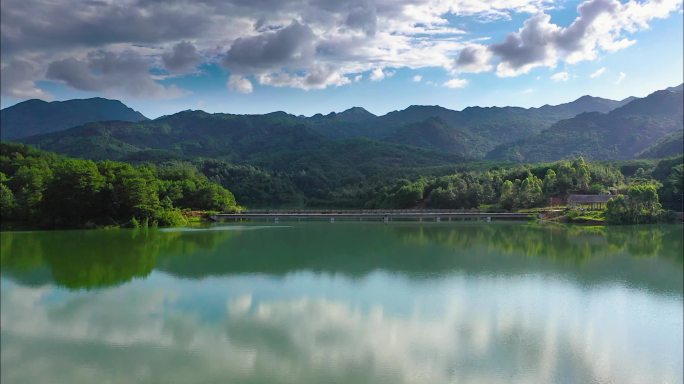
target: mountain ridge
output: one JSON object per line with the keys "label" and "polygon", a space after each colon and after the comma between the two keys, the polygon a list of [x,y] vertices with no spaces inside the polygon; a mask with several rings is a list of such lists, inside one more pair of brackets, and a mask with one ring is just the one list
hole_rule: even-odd
{"label": "mountain ridge", "polygon": [[42,134],[59,131],[91,122],[100,121],[116,120],[136,122],[148,120],[148,118],[117,100],[96,97],[92,98],[47,102],[39,99],[30,99],[0,110],[0,137],[4,140],[18,139],[38,134]]}
{"label": "mountain ridge", "polygon": [[[590,96],[583,96],[569,103],[535,108],[507,107],[468,107],[458,112],[439,106],[413,105],[401,110],[377,116],[360,107],[353,107],[339,113],[317,114],[309,117],[278,111],[265,114],[245,114],[211,113],[200,110],[187,110],[139,122],[94,122],[61,131],[28,137],[20,140],[49,150],[88,157],[97,156],[98,151],[113,157],[130,156],[133,152],[164,151],[185,156],[224,157],[232,161],[247,162],[266,157],[266,153],[283,153],[289,151],[306,151],[329,145],[331,141],[360,139],[453,155],[465,159],[488,159],[512,161],[532,161],[535,157],[516,152],[520,147],[528,144],[553,127],[558,131],[574,129],[589,137],[593,126],[606,126],[606,115],[628,121],[648,120],[653,124],[659,112],[665,114],[675,106],[668,99],[682,86],[657,91],[648,96],[649,100],[662,98],[640,107],[642,99],[628,98],[618,101]],[[635,152],[639,152],[672,131],[671,127],[645,134],[644,143],[632,145]],[[576,148],[562,156],[587,152],[583,143],[575,142]],[[639,135],[638,127],[632,127],[627,135]],[[551,153],[539,159],[556,158],[556,154]],[[554,144],[563,149],[563,142]]]}
{"label": "mountain ridge", "polygon": [[[551,161],[581,155],[593,160],[621,160],[633,158],[649,153],[648,149],[670,134],[677,138],[676,133],[684,129],[681,85],[673,91],[669,89],[656,91],[645,97],[632,100],[626,104],[607,113],[593,112],[582,113],[572,118],[559,121],[549,128],[532,137],[500,145],[487,154],[486,159],[523,162]],[[670,143],[667,149],[654,148],[651,153],[670,153],[677,148]]]}

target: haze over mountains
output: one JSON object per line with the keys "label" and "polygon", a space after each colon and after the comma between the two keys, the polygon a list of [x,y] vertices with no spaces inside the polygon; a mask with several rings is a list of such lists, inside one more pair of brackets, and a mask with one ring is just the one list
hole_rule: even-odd
{"label": "haze over mountains", "polygon": [[208,114],[202,111],[186,111],[152,120],[116,101],[97,98],[49,103],[30,100],[2,110],[2,140],[16,139],[43,149],[80,157],[100,159],[140,159],[160,157],[201,157],[273,167],[281,160],[306,159],[323,163],[354,154],[359,164],[436,165],[471,159],[486,159],[519,162],[549,161],[581,155],[593,160],[630,158],[653,155],[665,156],[683,152],[677,144],[682,129],[682,85],[651,94],[641,99],[631,97],[620,101],[586,96],[565,104],[535,108],[503,107],[471,107],[456,111],[437,106],[413,106],[378,117],[358,106],[342,112],[307,117],[278,112],[261,115]]}

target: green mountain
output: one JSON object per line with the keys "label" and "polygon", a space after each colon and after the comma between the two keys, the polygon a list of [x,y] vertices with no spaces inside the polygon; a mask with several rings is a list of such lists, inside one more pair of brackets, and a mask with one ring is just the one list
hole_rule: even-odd
{"label": "green mountain", "polygon": [[[306,150],[314,135],[319,140],[366,139],[448,153],[461,157],[481,158],[498,145],[530,137],[549,127],[555,122],[588,111],[607,111],[621,104],[617,101],[586,96],[572,102],[554,106],[547,105],[539,108],[495,107],[484,108],[471,107],[456,111],[437,106],[412,106],[379,117],[357,106],[339,113],[319,114],[310,117],[296,116],[282,112],[259,115],[208,114],[201,111],[186,111],[157,119],[149,124],[123,124],[122,121],[145,122],[146,118],[117,101],[96,98],[92,99],[50,103],[32,100],[2,110],[2,139],[14,140],[36,135],[41,136],[26,142],[38,144],[55,151],[92,158],[119,158],[143,151],[148,156],[220,157],[232,161],[251,161],[265,153],[269,153]],[[82,128],[63,135],[42,135],[85,124]]]}
{"label": "green mountain", "polygon": [[232,164],[250,165],[258,168],[252,175],[259,177],[262,170],[273,175],[286,174],[288,180],[294,180],[298,188],[306,192],[308,197],[320,197],[337,186],[352,183],[398,176],[404,173],[415,174],[414,170],[448,165],[465,161],[463,156],[391,143],[370,140],[365,138],[333,139],[324,136],[304,124],[301,118],[281,112],[262,115],[245,115],[211,114],[200,111],[186,111],[139,123],[113,122],[96,122],[58,132],[26,138],[21,141],[41,149],[83,158],[120,160],[137,162],[142,161],[193,160],[208,159],[221,162],[220,166],[236,173]]}
{"label": "green mountain", "polygon": [[43,134],[62,130],[84,124],[89,122],[118,120],[134,122],[148,120],[142,114],[128,107],[118,100],[112,100],[101,98],[92,98],[88,99],[78,99],[63,101],[46,102],[41,100],[31,99],[0,110],[0,137],[4,140],[13,140],[39,134]]}
{"label": "green mountain", "polygon": [[632,100],[627,104],[608,113],[591,112],[581,114],[573,118],[560,121],[537,135],[511,143],[500,145],[487,155],[487,159],[524,162],[552,161],[581,155],[592,160],[620,160],[633,158],[668,135],[680,136],[683,129],[682,86],[655,92],[645,98]]}
{"label": "green mountain", "polygon": [[665,136],[649,147],[637,154],[637,157],[642,158],[652,158],[654,159],[665,158],[678,155],[684,153],[684,130],[680,130]]}
{"label": "green mountain", "polygon": [[[414,106],[378,117],[361,108],[352,108],[343,112],[307,117],[280,112],[258,115],[213,114],[189,110],[151,120],[135,122],[113,121],[92,122],[60,131],[23,138],[18,140],[38,148],[82,158],[119,160],[133,163],[148,162],[159,164],[190,162],[211,180],[231,189],[241,203],[251,206],[325,205],[361,207],[379,193],[395,193],[386,186],[404,185],[402,180],[445,175],[475,164],[459,165],[509,145],[520,146],[540,137],[548,138],[549,146],[543,141],[534,149],[550,160],[585,151],[577,150],[593,140],[601,143],[598,148],[614,144],[621,148],[633,133],[645,128],[644,140],[651,144],[629,147],[627,152],[633,156],[681,125],[681,92],[679,98],[679,114],[671,113],[678,100],[670,100],[672,92],[663,91],[642,99],[636,99],[607,113],[589,112],[573,117],[575,112],[587,109],[605,111],[621,103],[587,96],[566,104],[527,109],[512,107],[470,107],[458,112],[437,106]],[[623,158],[611,152],[600,158]],[[604,134],[604,127],[618,127]],[[511,160],[502,156],[493,159]]]}
{"label": "green mountain", "polygon": [[471,158],[481,158],[498,145],[533,136],[560,120],[570,118],[584,112],[608,112],[623,105],[629,100],[617,101],[588,96],[584,96],[574,101],[554,106],[546,105],[539,108],[499,107],[468,107],[459,112],[439,106],[427,106],[413,105],[403,110],[391,112],[382,116],[375,116],[361,108],[353,108],[337,114],[322,115],[318,114],[308,118],[302,118],[302,122],[324,136],[337,139],[342,138],[366,138],[448,152]]}

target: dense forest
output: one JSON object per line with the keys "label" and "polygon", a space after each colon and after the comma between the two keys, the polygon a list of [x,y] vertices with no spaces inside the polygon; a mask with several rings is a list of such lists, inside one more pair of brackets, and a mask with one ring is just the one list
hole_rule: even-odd
{"label": "dense forest", "polygon": [[38,150],[22,145],[1,143],[0,148],[0,209],[4,226],[19,227],[63,228],[105,226],[166,226],[187,223],[182,210],[204,210],[229,211],[238,209],[234,196],[230,191],[211,181],[194,167],[186,164],[178,163],[161,166],[146,165],[136,166],[121,162],[72,159]]}
{"label": "dense forest", "polygon": [[[30,100],[2,110],[2,133],[21,132],[20,144],[3,143],[0,176],[3,222],[43,227],[169,225],[185,221],[184,210],[238,210],[237,202],[249,208],[416,208],[510,210],[532,209],[561,201],[569,194],[621,194],[604,213],[570,212],[569,219],[607,220],[615,223],[661,221],[666,210],[682,211],[682,86],[656,91],[648,96],[617,101],[586,96],[565,104],[535,108],[499,107],[470,107],[457,112],[438,106],[413,106],[379,116],[357,107],[338,113],[297,116],[283,112],[254,115],[238,115],[188,110],[150,120],[115,100],[91,99],[48,103]],[[33,121],[24,120],[25,115],[37,116]],[[100,110],[106,117],[92,114]]]}
{"label": "dense forest", "polygon": [[495,211],[511,211],[548,206],[551,198],[576,193],[626,195],[614,198],[600,218],[617,223],[662,221],[666,210],[682,211],[683,156],[661,160],[636,160],[625,162],[587,162],[581,157],[571,161],[526,165],[507,165],[491,163],[465,163],[457,166],[392,170],[378,167],[369,177],[347,178],[344,173],[319,175],[294,172],[275,172],[248,165],[238,165],[218,160],[213,160],[138,162],[134,165],[121,162],[72,159],[19,144],[0,144],[0,200],[3,222],[51,228],[87,226],[107,226],[174,225],[186,222],[181,210],[230,211],[239,209],[235,200],[248,207],[282,207],[391,208],[475,209]]}

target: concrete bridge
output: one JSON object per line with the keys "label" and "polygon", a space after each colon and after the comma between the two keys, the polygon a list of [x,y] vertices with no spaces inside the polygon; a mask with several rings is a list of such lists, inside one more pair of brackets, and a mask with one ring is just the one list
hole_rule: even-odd
{"label": "concrete bridge", "polygon": [[227,213],[213,215],[209,217],[215,221],[231,220],[235,221],[244,220],[264,220],[268,221],[291,220],[299,221],[303,219],[318,220],[328,220],[332,223],[336,220],[381,220],[385,222],[396,221],[428,221],[479,220],[489,221],[494,220],[531,220],[537,218],[538,214],[528,213],[498,213],[475,211],[453,210],[251,210],[238,213]]}

